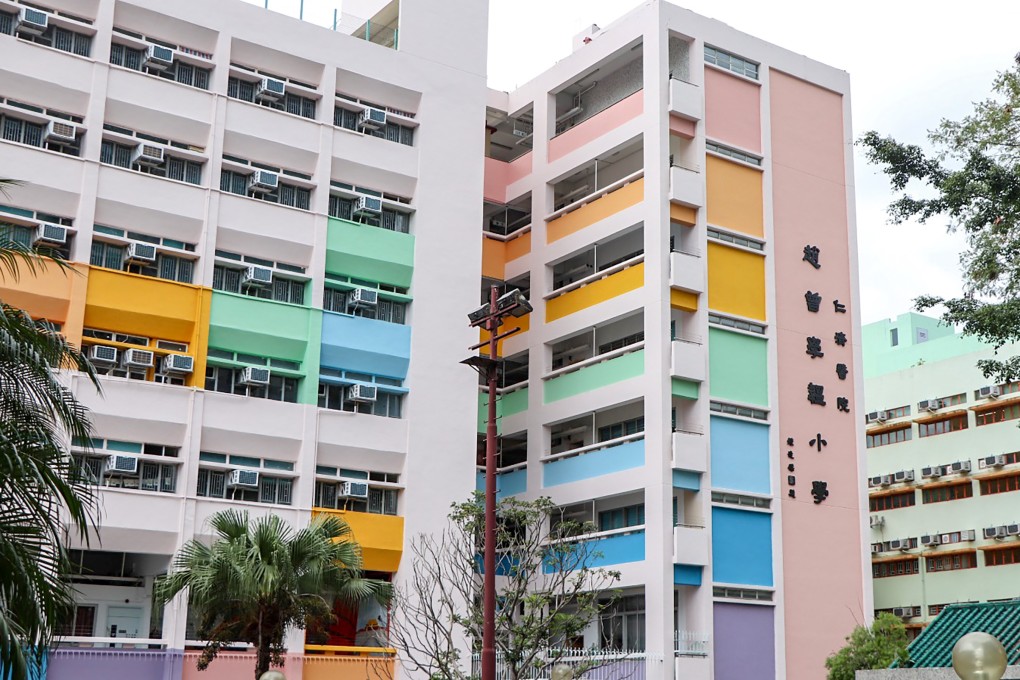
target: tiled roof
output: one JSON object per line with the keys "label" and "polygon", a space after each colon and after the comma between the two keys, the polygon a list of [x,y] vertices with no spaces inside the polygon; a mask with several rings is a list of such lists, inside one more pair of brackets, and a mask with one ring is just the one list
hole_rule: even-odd
{"label": "tiled roof", "polygon": [[1009,665],[1020,664],[1020,600],[1002,602],[965,604],[955,604],[947,606],[908,647],[909,661],[903,666],[912,667],[948,667],[952,665],[951,651],[954,645],[964,635],[971,632],[984,632],[996,636],[1005,648]]}

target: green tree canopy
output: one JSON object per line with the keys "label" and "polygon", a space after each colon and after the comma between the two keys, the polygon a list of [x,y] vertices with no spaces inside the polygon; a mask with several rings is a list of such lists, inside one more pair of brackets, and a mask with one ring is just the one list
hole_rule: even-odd
{"label": "green tree canopy", "polygon": [[[964,285],[962,297],[948,299],[927,294],[914,300],[918,312],[944,305],[943,322],[962,326],[963,332],[998,346],[1020,340],[1020,58],[1014,65],[996,76],[989,98],[975,104],[972,113],[958,121],[943,120],[929,135],[932,151],[869,131],[859,140],[868,159],[882,168],[899,196],[889,205],[889,215],[895,224],[914,218],[923,223],[936,216],[948,217],[950,230],[963,230],[967,239],[967,248],[960,256]],[[1007,383],[1020,377],[1020,356],[998,360],[979,361],[985,376]]]}
{"label": "green tree canopy", "polygon": [[828,670],[827,680],[854,680],[856,671],[888,668],[893,662],[906,662],[908,641],[905,627],[901,620],[888,613],[882,613],[875,619],[870,628],[858,625],[846,639],[847,645],[828,658],[825,665]]}
{"label": "green tree canopy", "polygon": [[338,600],[351,605],[371,597],[386,604],[391,596],[391,584],[363,577],[360,547],[354,542],[349,525],[332,515],[319,515],[306,527],[295,531],[275,514],[250,521],[248,513],[231,509],[216,513],[209,521],[217,539],[209,546],[198,540],[189,541],[175,556],[170,573],[156,584],[156,598],[165,603],[187,589],[190,606],[197,618],[199,636],[208,642],[196,665],[201,671],[208,667],[222,647],[232,642],[246,642],[256,646],[256,680],[272,665],[283,666],[286,629],[321,625],[332,621],[334,604]]}

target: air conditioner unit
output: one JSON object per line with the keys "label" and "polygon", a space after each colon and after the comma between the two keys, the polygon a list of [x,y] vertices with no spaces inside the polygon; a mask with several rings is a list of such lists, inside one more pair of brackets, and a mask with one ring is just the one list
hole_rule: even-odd
{"label": "air conditioner unit", "polygon": [[227,484],[228,487],[256,488],[259,486],[259,471],[246,469],[237,469],[231,471]]}
{"label": "air conditioner unit", "polygon": [[882,552],[882,546],[880,543],[876,543],[871,545],[871,553],[874,555]]}
{"label": "air conditioner unit", "polygon": [[142,143],[137,146],[132,155],[131,164],[136,164],[150,166],[161,166],[164,162],[165,149],[158,145]]}
{"label": "air conditioner unit", "polygon": [[119,353],[117,348],[104,345],[93,345],[89,348],[88,357],[94,364],[105,365],[116,365]]}
{"label": "air conditioner unit", "polygon": [[925,400],[919,402],[918,406],[919,410],[924,411],[928,411],[933,412],[938,410],[941,406],[941,400],[937,398],[933,398]]}
{"label": "air conditioner unit", "polygon": [[889,411],[878,411],[875,420],[877,422],[884,422],[889,419]]}
{"label": "air conditioner unit", "polygon": [[137,242],[133,242],[128,245],[127,257],[128,261],[150,263],[155,262],[157,254],[156,247],[152,244]]}
{"label": "air conditioner unit", "polygon": [[983,537],[986,539],[995,539],[1004,538],[1006,535],[1006,526],[997,526],[995,527],[987,527],[983,529]]}
{"label": "air conditioner unit", "polygon": [[47,244],[51,245],[55,244],[60,245],[66,244],[68,232],[67,228],[62,226],[49,223],[41,223],[35,232],[33,242]]}
{"label": "air conditioner unit", "polygon": [[997,385],[981,387],[978,391],[978,398],[984,398],[995,399],[1001,395],[1001,388]]}
{"label": "air conditioner unit", "polygon": [[360,384],[356,384],[349,387],[347,393],[347,398],[356,402],[365,402],[369,403],[377,401],[377,387],[375,386]]}
{"label": "air conditioner unit", "polygon": [[269,368],[249,366],[243,369],[239,383],[250,386],[265,386],[269,384],[270,380],[270,372]]}
{"label": "air conditioner unit", "polygon": [[1003,467],[1006,463],[1006,459],[1005,455],[1001,455],[989,456],[984,458],[984,463],[985,467]]}
{"label": "air conditioner unit", "polygon": [[[904,541],[900,539],[889,540],[887,546],[889,550],[900,550],[904,549]],[[909,550],[909,543],[907,543],[908,548]]]}
{"label": "air conditioner unit", "polygon": [[385,110],[371,107],[367,107],[360,115],[357,124],[359,129],[364,130],[379,130],[386,126],[387,120],[387,114]]}
{"label": "air conditioner unit", "polygon": [[914,607],[896,607],[892,609],[893,615],[900,618],[912,618],[914,615]]}
{"label": "air conditioner unit", "polygon": [[910,482],[914,481],[914,470],[906,470],[904,471],[900,471],[895,473],[894,478],[896,482]]}
{"label": "air conditioner unit", "polygon": [[369,494],[369,488],[367,482],[359,481],[344,481],[339,485],[338,492],[338,496],[350,498],[367,498]]}
{"label": "air conditioner unit", "polygon": [[1010,536],[1015,536],[1020,535],[1020,524],[1010,524],[1005,526],[1005,533]]}
{"label": "air conditioner unit", "polygon": [[[972,541],[976,540],[976,531],[972,529],[973,530],[967,530],[961,531],[961,541]],[[949,541],[943,541],[947,543]]]}
{"label": "air conditioner unit", "polygon": [[879,528],[884,526],[885,522],[884,516],[878,515],[873,515],[869,517],[870,528]]}
{"label": "air conditioner unit", "polygon": [[175,50],[159,45],[150,45],[146,52],[144,65],[152,69],[161,71],[169,68],[173,65],[175,54]]}
{"label": "air conditioner unit", "polygon": [[248,188],[251,191],[262,193],[272,192],[278,188],[279,182],[279,174],[274,172],[260,169],[256,169],[249,177]]}
{"label": "air conditioner unit", "polygon": [[127,475],[136,474],[138,470],[138,458],[135,456],[117,454],[106,459],[105,473],[108,475],[117,474],[123,474]]}
{"label": "air conditioner unit", "polygon": [[17,18],[16,30],[19,32],[32,35],[40,35],[46,31],[48,27],[48,21],[49,15],[43,11],[27,7],[22,7]]}
{"label": "air conditioner unit", "polygon": [[954,472],[970,472],[972,469],[972,464],[969,460],[967,461],[960,461],[956,462],[951,465],[951,470]]}
{"label": "air conditioner unit", "polygon": [[883,475],[880,479],[880,486],[889,486],[893,480],[891,475]]}
{"label": "air conditioner unit", "polygon": [[371,307],[375,307],[378,302],[378,293],[376,290],[361,288],[357,288],[351,292],[348,298],[348,307],[360,308]]}
{"label": "air conditioner unit", "polygon": [[49,142],[68,143],[75,143],[77,134],[77,127],[71,123],[57,120],[52,120],[48,122],[45,133],[45,140]]}
{"label": "air conditioner unit", "polygon": [[912,548],[911,541],[908,537],[908,539],[900,539],[899,544],[900,542],[899,550],[903,551],[907,551]]}
{"label": "air conditioner unit", "polygon": [[169,354],[163,358],[161,369],[164,374],[185,374],[192,373],[194,369],[194,359],[191,355],[175,354]]}
{"label": "air conditioner unit", "polygon": [[242,285],[248,287],[264,287],[270,285],[273,280],[273,270],[266,267],[256,266],[249,266],[244,273],[242,280]]}
{"label": "air conditioner unit", "polygon": [[921,473],[922,471],[922,478],[937,478],[941,477],[942,473],[942,466],[932,466],[930,467],[923,467]]}
{"label": "air conditioner unit", "polygon": [[354,216],[380,216],[382,209],[382,202],[380,198],[371,196],[359,196],[353,210]]}
{"label": "air conditioner unit", "polygon": [[256,99],[270,101],[278,101],[285,96],[286,84],[284,81],[273,78],[263,78],[260,82],[256,90]]}
{"label": "air conditioner unit", "polygon": [[152,367],[154,363],[154,353],[151,351],[132,348],[123,352],[122,358],[124,366],[144,368]]}
{"label": "air conditioner unit", "polygon": [[869,487],[876,487],[881,486],[882,477],[880,476],[869,477]]}
{"label": "air conditioner unit", "polygon": [[923,535],[920,540],[921,544],[927,546],[937,546],[941,544],[941,536],[936,534],[937,535]]}

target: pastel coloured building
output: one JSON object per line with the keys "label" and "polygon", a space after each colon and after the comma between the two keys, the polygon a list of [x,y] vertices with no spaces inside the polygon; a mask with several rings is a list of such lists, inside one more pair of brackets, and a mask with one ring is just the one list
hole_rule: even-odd
{"label": "pastel coloured building", "polygon": [[[864,496],[860,486],[859,341],[848,75],[667,3],[650,1],[603,30],[593,27],[575,38],[574,52],[515,92],[489,92],[481,294],[493,283],[525,291],[535,309],[499,348],[507,369],[498,396],[501,495],[549,496],[570,516],[596,523],[600,561],[622,572],[620,602],[570,645],[645,658],[647,678],[781,678],[803,680],[824,677],[824,662],[854,626],[871,616],[863,546]],[[486,394],[479,390],[479,433],[483,432]]]}
{"label": "pastel coloured building", "polygon": [[[76,375],[69,384],[94,412],[95,436],[90,454],[73,441],[72,451],[100,485],[101,533],[87,546],[71,544],[79,603],[48,663],[47,678],[251,678],[254,657],[245,649],[230,652],[203,676],[194,669],[198,643],[184,603],[163,610],[152,605],[152,583],[184,541],[207,535],[210,514],[234,506],[257,516],[272,512],[299,526],[317,512],[337,512],[352,526],[371,575],[399,579],[406,569],[404,537],[439,525],[452,497],[465,497],[473,487],[475,382],[469,370],[456,370],[473,338],[463,319],[474,300],[478,268],[451,266],[450,244],[459,244],[458,262],[478,262],[481,212],[486,11],[467,1],[360,2],[362,21],[335,31],[235,0],[44,0],[39,3],[0,2],[0,175],[25,182],[0,198],[0,218],[13,224],[12,238],[61,246],[78,271],[3,280],[1,297],[54,324],[89,353],[102,374],[103,397]],[[334,627],[319,636],[291,635],[286,670],[290,679],[390,677],[395,663],[385,635],[385,612],[344,611]],[[452,25],[474,40],[436,40]]]}
{"label": "pastel coloured building", "polygon": [[866,439],[874,608],[900,616],[914,634],[930,623],[950,604],[995,602],[1015,598],[1020,565],[1020,517],[1014,492],[1020,490],[1020,470],[1015,421],[1020,417],[1020,382],[997,384],[984,376],[977,362],[990,359],[1007,360],[1020,350],[1015,344],[997,349],[972,337],[964,337],[935,319],[912,312],[863,326],[864,373],[866,394]]}

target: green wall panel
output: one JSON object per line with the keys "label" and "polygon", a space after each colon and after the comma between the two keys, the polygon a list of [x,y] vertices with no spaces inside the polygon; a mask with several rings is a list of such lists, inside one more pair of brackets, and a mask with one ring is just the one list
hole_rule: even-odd
{"label": "green wall panel", "polygon": [[671,390],[672,396],[677,397],[691,399],[697,399],[699,395],[699,384],[695,382],[678,378],[673,378],[671,382]]}
{"label": "green wall panel", "polygon": [[544,403],[549,403],[641,375],[644,369],[644,350],[641,350],[620,356],[561,375],[545,382],[544,393]]}
{"label": "green wall panel", "polygon": [[767,341],[763,338],[759,338],[715,328],[709,328],[709,361],[710,395],[714,398],[764,406],[768,406],[767,353]]}
{"label": "green wall panel", "polygon": [[413,270],[414,236],[385,229],[338,219],[328,219],[326,267],[328,273],[348,276],[405,288],[410,287]]}
{"label": "green wall panel", "polygon": [[[517,414],[527,409],[528,403],[528,388],[523,388],[497,398],[496,406],[497,418],[497,433],[502,435],[502,428],[501,419],[505,416]],[[478,400],[478,432],[484,434],[486,430],[487,410],[487,395],[479,391]]]}

